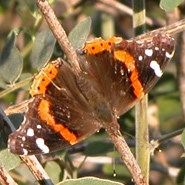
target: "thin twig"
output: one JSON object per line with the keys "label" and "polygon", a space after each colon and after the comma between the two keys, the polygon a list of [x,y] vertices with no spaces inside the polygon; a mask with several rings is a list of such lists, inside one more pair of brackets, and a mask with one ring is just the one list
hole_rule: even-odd
{"label": "thin twig", "polygon": [[4,167],[0,165],[0,184],[3,185],[18,185],[9,174]]}
{"label": "thin twig", "polygon": [[166,134],[160,137],[159,139],[155,140],[151,140],[151,144],[154,145],[152,144],[157,143],[156,147],[154,148],[157,148],[162,142],[167,141],[168,141],[174,137],[175,137],[179,135],[183,133],[181,132],[183,132],[185,128],[181,128],[181,129],[175,131],[168,134]]}
{"label": "thin twig", "polygon": [[121,158],[127,167],[131,174],[136,185],[148,185],[148,184],[145,179],[144,175],[143,175],[139,166],[136,161],[136,160],[126,142],[124,138],[121,134],[119,130],[119,125],[117,122],[117,120],[114,120],[116,121],[112,124],[105,124],[104,127],[105,129],[109,135],[114,144],[118,151],[121,157]]}
{"label": "thin twig", "polygon": [[19,157],[23,160],[30,170],[39,183],[41,185],[53,185],[52,181],[51,180],[44,169],[43,168],[37,159],[34,155],[30,156],[21,156]]}
{"label": "thin twig", "polygon": [[24,113],[26,111],[28,104],[31,100],[32,99],[27,99],[29,100],[25,100],[21,102],[18,104],[17,104],[10,106],[3,111],[7,114],[5,115],[9,115],[17,113]]}
{"label": "thin twig", "polygon": [[153,156],[155,149],[159,147],[159,145],[163,142],[168,141],[174,137],[178,136],[179,135],[183,133],[181,132],[183,132],[185,128],[184,128],[177,130],[168,134],[162,136],[158,139],[152,140],[150,142],[150,151]]}
{"label": "thin twig", "polygon": [[177,130],[168,134],[163,135],[162,137],[158,139],[158,143],[160,144],[165,141],[169,141],[168,140],[181,134],[183,133],[181,132],[183,132],[185,128],[184,128]]}
{"label": "thin twig", "polygon": [[[31,171],[32,173],[35,177],[38,182],[42,185],[53,185],[53,184],[49,177],[39,162],[35,156],[20,156],[20,157],[25,163]],[[11,130],[12,132],[16,130],[14,126],[1,108],[0,109],[0,115],[2,118],[7,124]]]}
{"label": "thin twig", "polygon": [[72,68],[76,74],[77,76],[81,71],[78,61],[78,58],[76,52],[72,46],[68,39],[65,31],[62,27],[52,9],[50,5],[47,0],[37,0],[37,5],[40,10],[42,13],[50,28],[57,40],[62,49],[66,55],[68,59],[68,62],[71,64]]}
{"label": "thin twig", "polygon": [[29,77],[25,79],[12,85],[10,85],[10,87],[0,92],[0,98],[5,96],[10,93],[22,87],[27,85],[33,78],[34,77]]}
{"label": "thin twig", "polygon": [[157,29],[154,30],[143,34],[133,38],[131,40],[146,40],[152,39],[153,35],[155,35],[159,33],[164,34],[168,34],[166,35],[172,36],[178,33],[185,31],[185,19],[183,19],[173,24],[171,24],[167,26]]}

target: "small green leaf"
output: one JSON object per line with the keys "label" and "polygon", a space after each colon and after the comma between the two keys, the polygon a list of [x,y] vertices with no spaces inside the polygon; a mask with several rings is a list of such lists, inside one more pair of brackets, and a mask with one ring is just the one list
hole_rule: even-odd
{"label": "small green leaf", "polygon": [[[179,118],[183,117],[182,116],[182,111],[180,107],[179,93],[174,93],[172,94],[166,95],[158,97],[156,100],[158,107],[160,111],[159,112],[160,124],[161,122],[160,128],[162,131],[169,132],[173,130],[178,126],[180,129],[181,119],[180,120]],[[166,126],[166,123],[168,123],[168,126]],[[173,118],[177,118],[179,119],[175,119]]]}
{"label": "small green leaf", "polygon": [[52,182],[54,182],[54,184],[58,183],[60,180],[61,173],[61,169],[59,165],[60,164],[58,164],[54,161],[48,161],[45,166],[45,169],[50,178],[51,178]]}
{"label": "small green leaf", "polygon": [[74,29],[70,32],[68,37],[70,42],[72,43],[72,46],[76,49],[77,49],[81,48],[87,39],[88,36],[90,31],[91,24],[91,20],[92,19],[88,18],[78,24]]}
{"label": "small green leaf", "polygon": [[5,81],[5,82],[13,84],[19,77],[22,71],[23,65],[23,59],[18,50],[15,46],[16,33],[14,32],[13,31],[10,37],[9,37],[7,42],[2,52],[0,59],[0,80]]}
{"label": "small green leaf", "polygon": [[0,76],[0,88],[5,89],[7,85],[1,77],[1,74]]}
{"label": "small green leaf", "polygon": [[36,36],[36,37],[34,45],[32,49],[31,57],[31,61],[32,67],[39,69],[49,61],[51,57],[55,46],[56,40],[53,34],[50,30],[51,29],[46,29],[42,31]]}
{"label": "small green leaf", "polygon": [[0,164],[4,166],[7,171],[11,170],[12,169],[13,169],[19,165],[21,161],[19,157],[10,153],[8,150],[9,149],[4,149],[6,150],[1,150],[0,153]]}
{"label": "small green leaf", "polygon": [[151,94],[155,96],[168,94],[176,91],[177,87],[177,83],[175,82],[175,78],[173,74],[168,72],[166,72],[161,78],[156,85],[152,90],[150,93]]}
{"label": "small green leaf", "polygon": [[123,184],[116,182],[108,180],[105,180],[93,177],[83,177],[85,178],[73,179],[67,180],[63,182],[58,183],[57,185],[123,185]]}
{"label": "small green leaf", "polygon": [[166,11],[168,11],[172,10],[182,3],[184,0],[161,0],[160,3],[160,7]]}
{"label": "small green leaf", "polygon": [[30,79],[31,80],[27,82],[27,84],[25,84],[22,88],[22,89],[27,90],[29,90],[32,83],[32,80],[31,79],[35,78],[34,77],[32,73],[23,73],[20,75],[19,82],[19,83],[23,82],[27,79]]}
{"label": "small green leaf", "polygon": [[108,143],[99,141],[100,142],[94,142],[88,145],[85,149],[84,154],[88,156],[96,156],[105,155],[106,153],[114,150],[114,147],[112,143]]}

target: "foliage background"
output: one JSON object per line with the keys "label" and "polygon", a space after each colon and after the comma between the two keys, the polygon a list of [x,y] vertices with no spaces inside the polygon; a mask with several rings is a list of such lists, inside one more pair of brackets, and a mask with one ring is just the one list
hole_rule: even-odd
{"label": "foliage background", "polygon": [[[0,104],[4,109],[13,104],[18,103],[29,97],[28,91],[30,85],[29,81],[40,67],[50,60],[64,55],[57,44],[49,31],[46,23],[42,20],[34,1],[9,0],[0,2],[0,46],[1,50],[0,71],[0,96],[1,94]],[[94,176],[128,184],[133,184],[130,175],[120,159],[112,144],[103,130],[75,146],[66,150],[40,157],[39,158],[44,167],[55,184],[67,178],[72,178],[88,176]],[[60,0],[51,1],[54,10],[62,25],[68,33],[80,22],[90,16],[92,20],[91,31],[88,40],[97,37],[109,38],[112,35],[121,36],[127,39],[133,37],[132,20],[132,16],[127,13],[123,8],[121,12],[113,6],[109,6],[110,0],[105,1],[72,0],[70,1]],[[173,132],[184,127],[184,118],[180,100],[179,87],[177,80],[177,76],[176,63],[180,58],[178,50],[176,55],[173,59],[166,72],[154,88],[149,95],[149,106],[148,110],[150,133],[151,140],[159,138],[163,135]],[[184,184],[184,167],[185,161],[183,157],[184,149],[181,143],[181,136],[180,134],[175,137],[164,140],[152,156],[151,161],[150,182],[154,185],[163,185]],[[166,13],[160,6],[160,2],[156,0],[148,0],[146,3],[146,15],[152,23],[148,22],[147,29],[150,30],[163,26],[175,16],[177,12],[179,17],[184,17],[185,7],[184,3],[180,4],[179,9],[172,9],[179,4],[175,1],[176,4],[169,7],[170,3],[161,2],[161,7],[172,10]],[[14,156],[9,154],[6,148],[7,135],[2,127],[0,134],[1,140],[0,145],[2,149],[0,153],[0,160],[10,172],[10,173],[19,184],[34,184],[34,178],[26,167]],[[134,111],[131,110],[120,118],[119,122],[130,147],[134,150],[135,143],[134,140],[135,131],[134,120]],[[10,117],[15,125],[19,125],[22,119],[21,115],[11,115]],[[131,7],[131,1],[120,1],[118,3]],[[3,57],[9,53],[9,58],[5,66]],[[178,41],[177,45],[179,49],[182,43]],[[16,89],[17,82],[22,88]],[[15,88],[16,90],[12,92],[6,91]],[[88,32],[88,22],[86,26],[86,32]],[[115,160],[116,164],[111,162]]]}

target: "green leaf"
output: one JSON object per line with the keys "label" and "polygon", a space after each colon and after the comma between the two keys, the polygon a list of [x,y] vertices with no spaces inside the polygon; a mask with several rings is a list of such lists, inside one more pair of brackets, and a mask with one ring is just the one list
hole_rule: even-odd
{"label": "green leaf", "polygon": [[5,89],[7,85],[2,78],[0,74],[0,88]]}
{"label": "green leaf", "polygon": [[67,180],[63,182],[58,183],[57,185],[123,185],[123,184],[116,182],[108,180],[105,180],[93,177],[84,177],[86,178],[73,179]]}
{"label": "green leaf", "polygon": [[85,149],[84,154],[88,156],[96,156],[105,155],[106,153],[114,150],[114,147],[112,143],[108,143],[99,141],[100,142],[94,142],[88,145]]}
{"label": "green leaf", "polygon": [[61,169],[59,165],[60,164],[58,164],[54,161],[48,161],[45,166],[45,169],[47,173],[51,179],[54,184],[58,183],[60,180],[61,173]]}
{"label": "green leaf", "polygon": [[180,98],[179,93],[174,93],[172,94],[161,96],[157,99],[156,100],[157,104],[159,108],[159,113],[160,123],[160,128],[162,131],[169,132],[173,131],[173,130],[181,127],[182,126],[181,123],[182,122],[180,118],[182,117],[181,102],[180,104],[179,96]]}
{"label": "green leaf", "polygon": [[31,79],[35,78],[34,77],[32,73],[23,73],[20,75],[19,82],[19,83],[23,82],[27,79],[30,79],[31,80],[27,82],[27,84],[25,84],[22,88],[22,89],[27,90],[29,90],[32,83],[32,80]]}
{"label": "green leaf", "polygon": [[77,49],[81,48],[87,39],[88,36],[90,31],[91,23],[91,18],[88,18],[78,24],[69,34],[68,39],[69,37],[69,40],[74,48]]}
{"label": "green leaf", "polygon": [[161,0],[160,3],[160,7],[166,11],[168,11],[172,10],[182,3],[184,0]]}
{"label": "green leaf", "polygon": [[13,31],[10,37],[9,37],[7,42],[2,52],[0,59],[0,80],[5,81],[5,82],[13,84],[19,77],[22,71],[23,65],[23,59],[18,50],[15,46],[16,33],[14,32]]}
{"label": "green leaf", "polygon": [[13,169],[19,165],[21,161],[19,157],[10,153],[8,150],[9,149],[4,149],[6,150],[1,150],[0,153],[0,164],[4,166],[7,171],[11,170],[12,169]]}
{"label": "green leaf", "polygon": [[152,96],[164,95],[177,91],[177,83],[176,83],[174,75],[171,73],[166,72],[157,83],[150,93],[150,94],[154,95]]}
{"label": "green leaf", "polygon": [[34,45],[32,49],[31,58],[31,63],[33,68],[35,68],[39,69],[49,61],[51,57],[55,46],[56,40],[53,34],[50,30],[51,29],[46,29],[42,31],[36,36],[36,37]]}

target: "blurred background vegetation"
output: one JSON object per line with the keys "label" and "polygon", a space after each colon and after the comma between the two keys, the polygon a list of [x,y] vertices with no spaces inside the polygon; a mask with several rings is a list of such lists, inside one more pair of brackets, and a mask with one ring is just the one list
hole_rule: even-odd
{"label": "blurred background vegetation", "polygon": [[[21,102],[29,97],[30,77],[33,77],[37,70],[34,64],[33,48],[40,37],[39,33],[41,32],[44,40],[46,40],[48,32],[44,38],[43,33],[48,27],[39,12],[34,1],[26,0],[5,0],[7,1],[0,0],[0,41],[1,57],[8,47],[13,48],[14,54],[10,64],[14,66],[10,73],[6,71],[7,79],[3,73],[4,69],[0,64],[0,106],[5,109],[11,105]],[[72,178],[88,176],[93,176],[112,180],[128,184],[133,184],[129,173],[123,164],[105,132],[103,130],[71,148],[58,152],[38,157],[55,184],[67,178]],[[111,4],[113,0],[101,0],[97,1],[85,0],[50,0],[52,7],[65,30],[68,33],[80,22],[90,16],[92,20],[91,29],[88,40],[98,37],[108,38],[112,36],[120,36],[126,39],[133,37],[132,18],[132,5],[130,0],[115,1],[119,4]],[[177,46],[177,51],[166,71],[158,83],[149,94],[148,121],[150,132],[150,140],[158,139],[167,134],[172,133],[180,129],[184,128],[184,115],[182,107],[181,97],[179,92],[178,61],[181,57],[182,37],[176,34]],[[181,143],[181,134],[177,134],[176,136],[165,139],[161,144],[154,152],[151,159],[150,185],[167,185],[184,184],[185,168],[184,149]],[[176,21],[184,17],[185,9],[185,3],[180,4],[180,6],[170,11],[166,12],[160,7],[160,1],[156,0],[146,0],[147,30],[152,30]],[[7,165],[13,178],[20,184],[34,184],[35,180],[27,168],[19,161],[12,159],[12,163]],[[130,147],[134,152],[135,140],[134,110],[131,110],[119,119],[121,127]],[[43,54],[46,63],[50,57],[54,59],[60,56],[64,56],[58,45],[53,43],[49,47],[43,46],[39,46]],[[5,165],[7,162],[6,143],[7,135],[0,131],[1,141],[1,149],[0,156]],[[9,116],[15,125],[19,125],[22,119],[21,115],[13,115]],[[26,80],[25,84],[11,92],[4,90],[14,88],[18,82],[22,82]]]}

